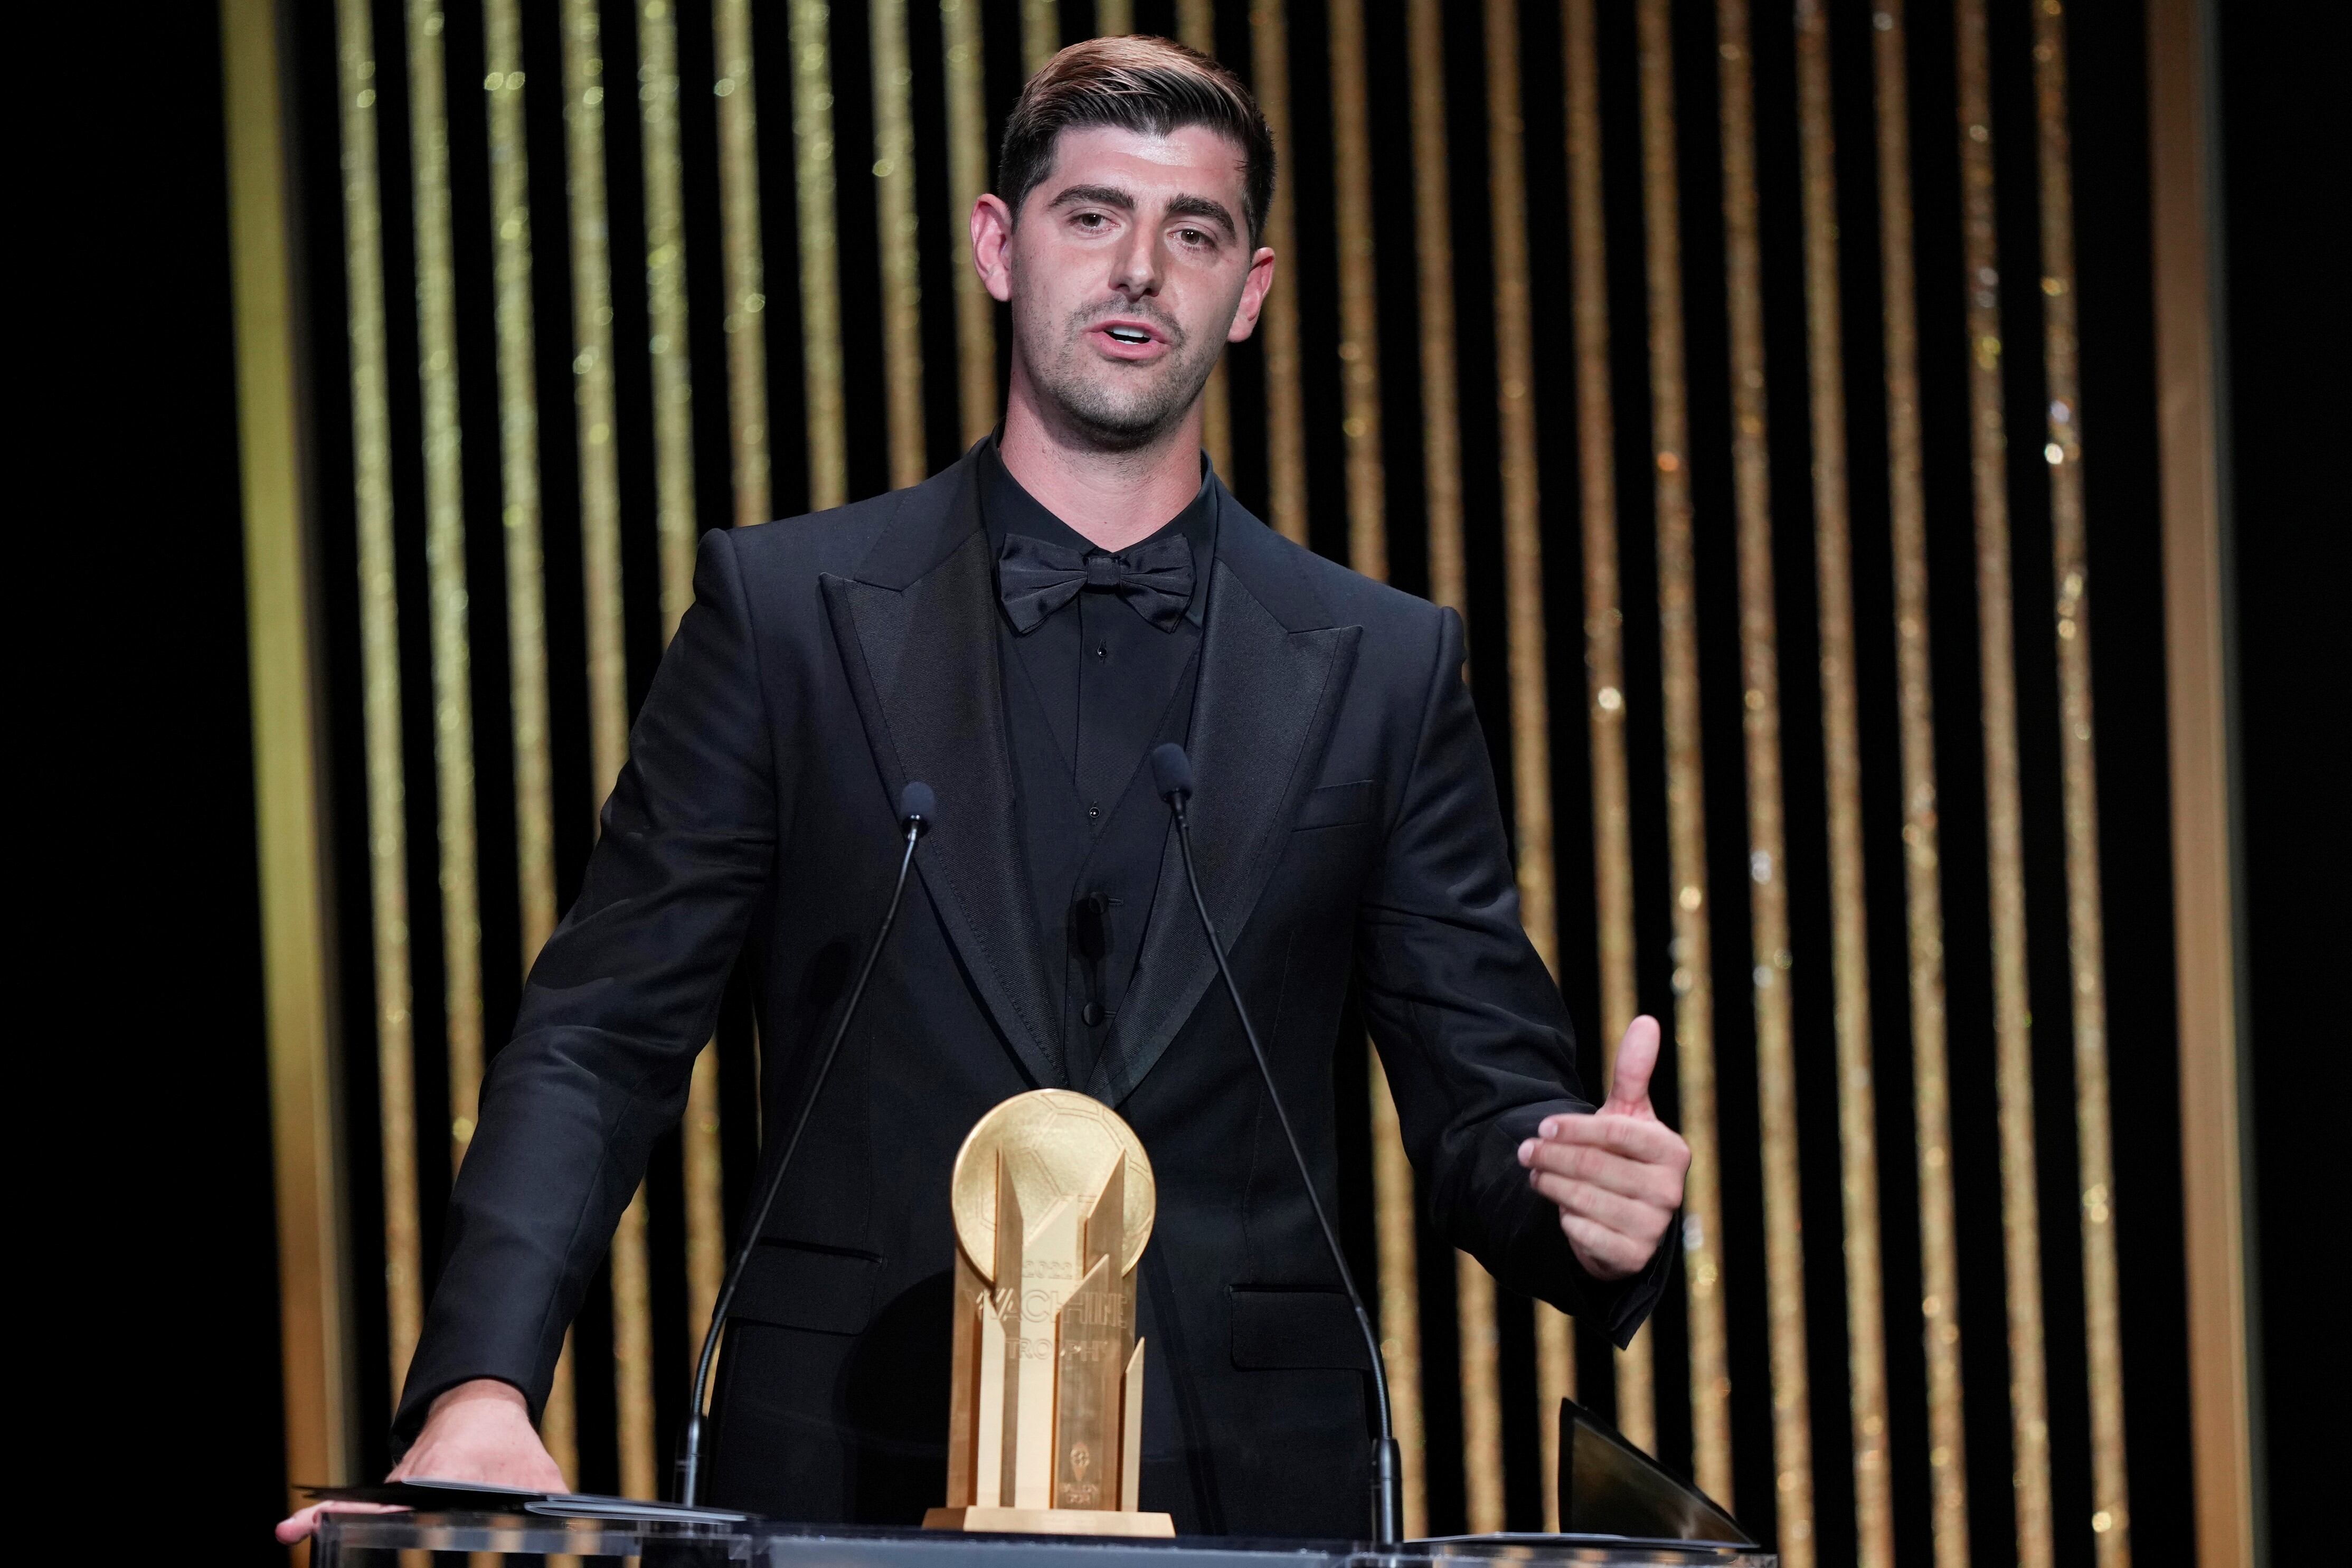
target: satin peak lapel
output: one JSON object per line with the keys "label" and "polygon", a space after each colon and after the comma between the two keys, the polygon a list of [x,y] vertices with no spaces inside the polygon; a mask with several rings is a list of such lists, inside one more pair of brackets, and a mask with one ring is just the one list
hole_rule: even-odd
{"label": "satin peak lapel", "polygon": [[[1260,895],[1285,849],[1285,837],[1317,775],[1356,656],[1360,626],[1289,630],[1224,562],[1222,543],[1214,575],[1188,749],[1194,763],[1197,789],[1188,810],[1204,900],[1228,952],[1240,941]],[[1120,1008],[1087,1092],[1115,1107],[1140,1083],[1194,1011],[1215,976],[1215,966],[1192,903],[1176,835],[1170,831],[1135,979]],[[1264,526],[1229,514],[1226,529]]]}
{"label": "satin peak lapel", "polygon": [[970,978],[1024,1068],[1037,1084],[1060,1088],[1066,1078],[1047,1000],[1051,994],[1013,826],[1017,820],[993,623],[995,594],[986,534],[976,528],[944,560],[902,590],[827,574],[822,584],[835,639],[877,762],[894,798],[910,778],[930,783],[940,803],[940,821],[918,853],[915,862]]}

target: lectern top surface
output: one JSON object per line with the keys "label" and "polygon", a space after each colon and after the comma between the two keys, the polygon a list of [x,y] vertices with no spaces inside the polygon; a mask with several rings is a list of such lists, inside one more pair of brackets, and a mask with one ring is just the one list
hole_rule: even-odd
{"label": "lectern top surface", "polygon": [[1423,1568],[1478,1563],[1593,1568],[1777,1568],[1777,1557],[1763,1551],[1685,1542],[1643,1542],[1617,1538],[1508,1535],[1414,1542],[1386,1552],[1346,1542],[1180,1538],[1171,1541],[965,1534],[752,1521],[723,1524],[606,1518],[568,1519],[527,1513],[331,1514],[321,1523],[313,1568],[373,1568],[400,1551],[467,1552],[498,1555],[637,1558],[647,1566],[741,1563],[786,1568],[1006,1568],[1038,1561],[1068,1568]]}

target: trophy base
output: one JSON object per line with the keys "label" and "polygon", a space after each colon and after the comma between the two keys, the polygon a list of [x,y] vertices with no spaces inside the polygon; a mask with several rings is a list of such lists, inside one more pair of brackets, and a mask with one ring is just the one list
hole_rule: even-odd
{"label": "trophy base", "polygon": [[1169,1513],[1105,1510],[1012,1508],[999,1506],[930,1508],[923,1520],[924,1530],[1123,1537],[1173,1538],[1172,1517]]}

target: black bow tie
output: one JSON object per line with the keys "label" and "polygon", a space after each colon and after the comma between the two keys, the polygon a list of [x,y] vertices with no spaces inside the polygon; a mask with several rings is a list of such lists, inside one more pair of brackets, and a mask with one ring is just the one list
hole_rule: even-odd
{"label": "black bow tie", "polygon": [[1086,552],[1024,535],[1008,533],[999,552],[999,594],[1016,631],[1024,635],[1086,589],[1116,593],[1129,606],[1160,631],[1171,631],[1184,615],[1193,590],[1194,574],[1190,545],[1181,534],[1168,534],[1122,553]]}

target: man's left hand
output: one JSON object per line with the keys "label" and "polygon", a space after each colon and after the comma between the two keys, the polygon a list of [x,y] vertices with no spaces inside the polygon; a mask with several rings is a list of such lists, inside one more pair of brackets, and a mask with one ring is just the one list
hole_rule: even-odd
{"label": "man's left hand", "polygon": [[1633,1020],[1619,1047],[1608,1100],[1595,1112],[1548,1117],[1517,1152],[1536,1190],[1559,1206],[1561,1227],[1580,1262],[1594,1279],[1605,1281],[1629,1278],[1648,1267],[1682,1202],[1691,1152],[1682,1137],[1658,1119],[1649,1099],[1649,1083],[1657,1061],[1661,1035],[1657,1021],[1644,1015]]}

